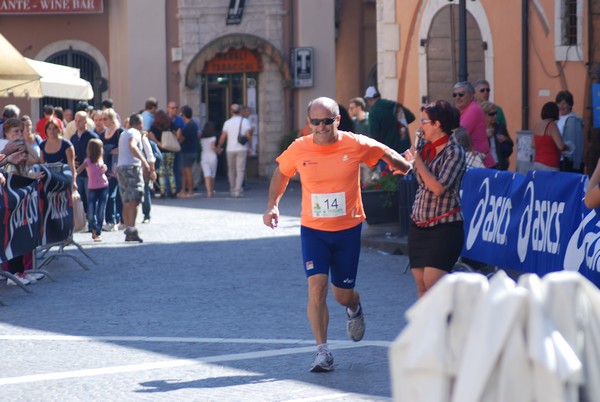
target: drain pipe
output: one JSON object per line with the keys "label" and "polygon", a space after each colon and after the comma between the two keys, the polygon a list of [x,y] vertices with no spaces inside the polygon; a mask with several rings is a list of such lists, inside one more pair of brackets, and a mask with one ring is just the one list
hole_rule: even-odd
{"label": "drain pipe", "polygon": [[528,38],[529,0],[522,0],[522,76],[522,117],[521,130],[529,130],[529,81],[528,66],[529,52],[528,47],[529,43]]}
{"label": "drain pipe", "polygon": [[459,0],[459,64],[458,81],[460,82],[467,81],[468,77],[467,62],[467,48],[466,15],[466,5],[465,0]]}

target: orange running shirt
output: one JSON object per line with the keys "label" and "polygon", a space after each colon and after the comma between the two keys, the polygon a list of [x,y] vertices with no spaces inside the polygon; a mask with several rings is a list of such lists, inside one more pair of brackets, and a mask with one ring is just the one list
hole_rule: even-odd
{"label": "orange running shirt", "polygon": [[359,135],[347,132],[338,131],[340,138],[336,143],[323,146],[314,143],[312,134],[295,140],[277,159],[281,173],[286,176],[291,177],[299,171],[302,188],[302,199],[301,224],[309,228],[326,231],[338,231],[348,229],[357,225],[365,220],[360,190],[359,166],[361,162],[371,166],[375,165],[384,155],[388,147],[364,135]]}

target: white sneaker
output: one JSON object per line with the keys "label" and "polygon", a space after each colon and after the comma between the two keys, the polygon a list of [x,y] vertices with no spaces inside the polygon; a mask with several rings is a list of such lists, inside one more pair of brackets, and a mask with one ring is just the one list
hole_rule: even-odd
{"label": "white sneaker", "polygon": [[315,359],[311,367],[310,372],[329,372],[334,370],[334,360],[332,355],[330,351],[319,351],[317,354]]}
{"label": "white sneaker", "polygon": [[347,333],[350,338],[355,342],[359,341],[363,338],[365,330],[366,325],[365,324],[363,310],[361,305],[359,303],[359,311],[357,315],[352,318],[346,308],[347,320]]}
{"label": "white sneaker", "polygon": [[126,229],[127,228],[125,224],[124,223],[120,223],[118,226],[118,230],[121,231]]}
{"label": "white sneaker", "polygon": [[118,227],[113,223],[108,223],[104,225],[103,224],[102,230],[106,232],[110,232],[117,231],[118,229]]}
{"label": "white sneaker", "polygon": [[[27,278],[25,274],[21,273],[16,273],[18,274],[14,274],[14,275],[22,284],[27,285],[31,283],[32,282],[28,279]],[[9,278],[7,280],[7,285],[14,286],[18,285],[17,284],[16,282]]]}
{"label": "white sneaker", "polygon": [[26,274],[25,272],[25,277],[32,283],[34,283],[45,278],[45,276],[43,273],[35,272],[27,272]]}

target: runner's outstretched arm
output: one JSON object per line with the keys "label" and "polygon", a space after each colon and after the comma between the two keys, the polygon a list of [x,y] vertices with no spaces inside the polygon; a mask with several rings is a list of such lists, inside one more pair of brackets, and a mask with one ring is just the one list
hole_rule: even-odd
{"label": "runner's outstretched arm", "polygon": [[405,175],[409,173],[412,168],[412,164],[406,159],[401,155],[393,149],[389,148],[385,153],[382,159],[391,167],[395,174],[401,173]]}
{"label": "runner's outstretched arm", "polygon": [[270,185],[268,198],[267,209],[263,217],[263,222],[265,225],[274,229],[278,226],[279,212],[278,205],[286,189],[291,177],[283,175],[278,167],[273,174]]}

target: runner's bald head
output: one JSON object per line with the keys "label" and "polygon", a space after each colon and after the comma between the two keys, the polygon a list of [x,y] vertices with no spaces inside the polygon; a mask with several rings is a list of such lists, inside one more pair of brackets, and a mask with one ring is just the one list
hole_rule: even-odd
{"label": "runner's bald head", "polygon": [[308,116],[310,117],[311,108],[314,106],[324,107],[322,108],[328,109],[333,117],[337,116],[340,114],[339,110],[339,106],[336,101],[330,98],[326,97],[320,97],[311,101],[308,106],[307,111]]}

